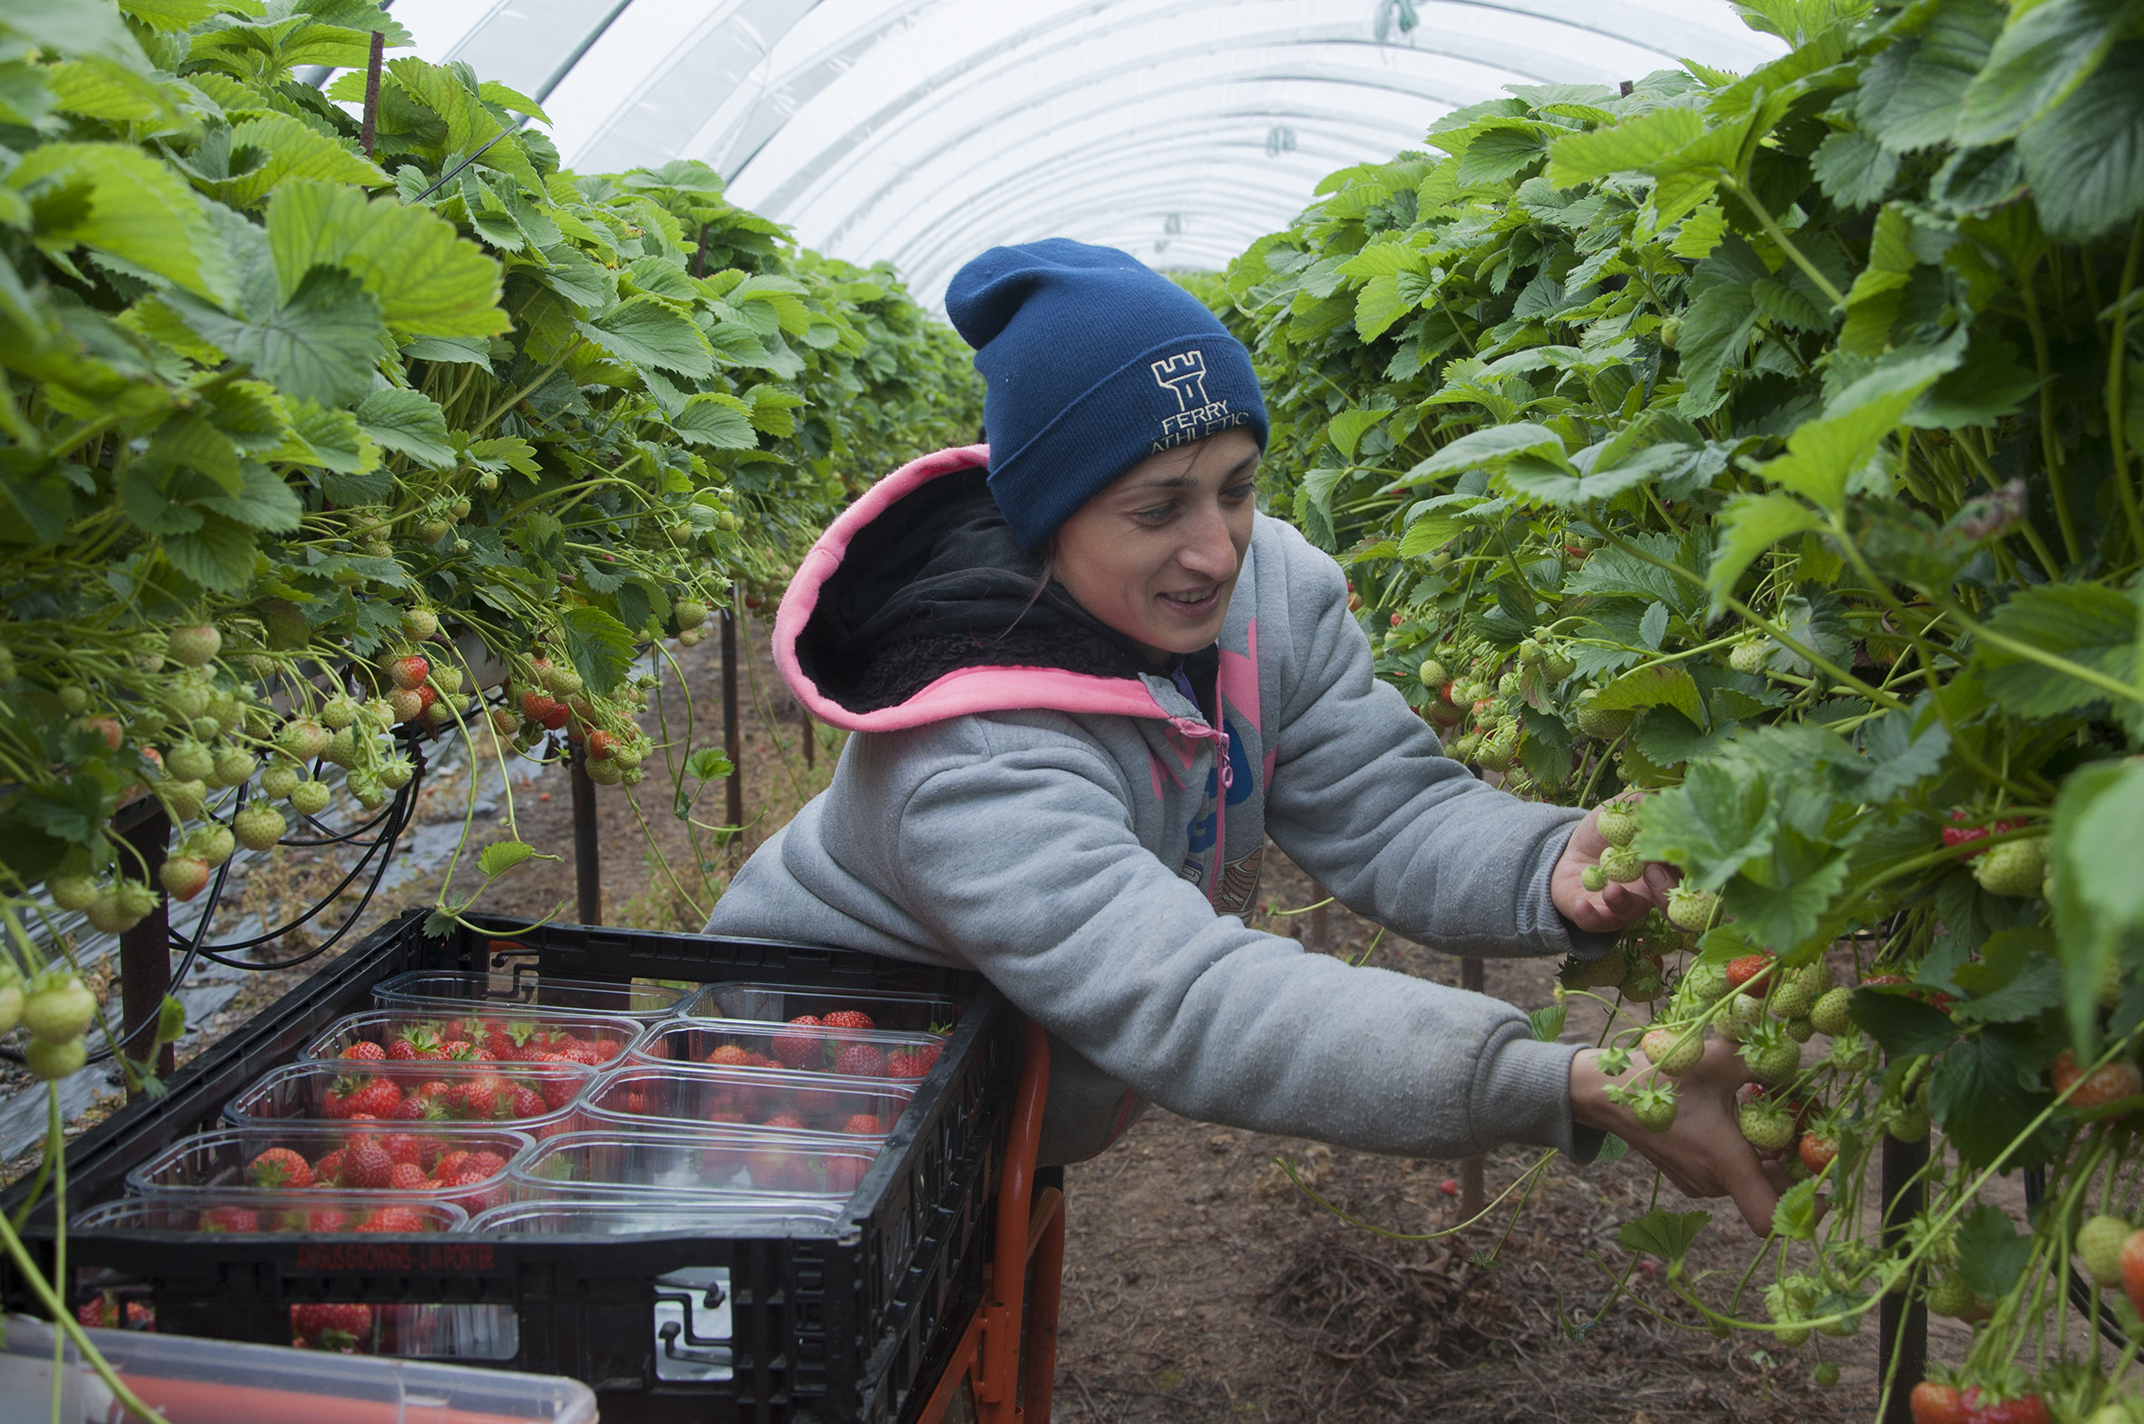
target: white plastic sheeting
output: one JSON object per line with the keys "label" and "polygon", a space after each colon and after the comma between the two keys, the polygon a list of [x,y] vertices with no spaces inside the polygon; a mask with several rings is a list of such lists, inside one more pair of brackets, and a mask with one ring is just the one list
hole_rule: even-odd
{"label": "white plastic sheeting", "polygon": [[580,171],[610,171],[692,157],[723,173],[735,202],[791,226],[801,243],[856,262],[893,261],[922,300],[937,305],[951,271],[991,244],[1062,234],[1122,248],[1159,267],[1214,268],[1305,206],[1324,173],[1420,145],[1426,126],[1453,108],[1500,96],[1506,84],[1615,83],[1688,59],[1741,71],[1784,48],[1745,27],[1722,0],[405,0],[393,8],[427,59],[465,59],[481,74],[542,98],[564,161]]}

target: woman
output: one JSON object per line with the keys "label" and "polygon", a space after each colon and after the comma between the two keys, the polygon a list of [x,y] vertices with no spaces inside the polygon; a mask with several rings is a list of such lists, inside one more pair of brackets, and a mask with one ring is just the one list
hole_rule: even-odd
{"label": "woman", "polygon": [[829,787],[747,862],[717,906],[708,932],[821,942],[980,971],[1050,1032],[1054,1058],[1040,1162],[1059,1165],[1097,1155],[1151,1102],[1205,1121],[1414,1156],[1460,1158],[1503,1142],[1556,1147],[1585,1160],[1616,1130],[1693,1196],[1732,1194],[1752,1228],[1767,1230],[1776,1189],[1733,1124],[1741,1062],[1719,1043],[1685,1080],[1675,1126],[1653,1135],[1610,1101],[1593,1051],[1533,1039],[1525,1015],[1501,1002],[1395,973],[1355,967],[1246,926],[1268,837],[1347,905],[1405,935],[1456,954],[1596,956],[1666,892],[1669,870],[1589,894],[1580,876],[1605,847],[1590,813],[1520,801],[1471,777],[1373,669],[1338,566],[1285,523],[1255,514],[1252,490],[1267,423],[1247,353],[1197,300],[1124,254],[1060,239],[987,251],[954,277],[947,308],[986,378],[989,444],[926,456],[879,482],[821,537],[792,581],[775,626],[776,660],[813,715],[854,732]]}

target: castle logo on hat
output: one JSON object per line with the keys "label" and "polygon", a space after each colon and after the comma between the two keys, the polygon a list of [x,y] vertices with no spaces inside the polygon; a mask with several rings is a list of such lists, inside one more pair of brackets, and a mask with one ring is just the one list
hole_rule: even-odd
{"label": "castle logo on hat", "polygon": [[1195,347],[1149,364],[1157,384],[1177,395],[1178,411],[1161,420],[1161,436],[1151,443],[1148,453],[1157,453],[1250,422],[1249,412],[1230,412],[1228,400],[1208,400],[1205,388],[1207,369],[1204,353]]}

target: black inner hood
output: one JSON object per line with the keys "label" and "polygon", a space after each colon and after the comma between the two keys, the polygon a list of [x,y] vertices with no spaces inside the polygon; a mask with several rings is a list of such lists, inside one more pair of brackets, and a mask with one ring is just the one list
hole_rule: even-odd
{"label": "black inner hood", "polygon": [[856,714],[899,704],[944,674],[970,666],[1045,667],[1114,678],[1166,670],[1146,663],[1135,643],[1096,621],[1053,579],[1036,592],[1043,573],[1039,561],[1020,549],[988,490],[986,468],[972,467],[930,480],[893,504],[853,536],[842,564],[824,585],[796,648],[800,669],[824,695]]}

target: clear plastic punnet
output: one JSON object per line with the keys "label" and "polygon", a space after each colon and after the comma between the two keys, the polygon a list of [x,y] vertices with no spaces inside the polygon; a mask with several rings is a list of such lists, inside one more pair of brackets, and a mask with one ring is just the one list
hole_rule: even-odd
{"label": "clear plastic punnet", "polygon": [[72,1218],[69,1230],[81,1232],[147,1232],[249,1235],[288,1233],[431,1234],[455,1230],[469,1219],[464,1209],[444,1201],[415,1199],[389,1192],[300,1191],[278,1194],[253,1191],[203,1191],[188,1196],[130,1197],[92,1207]]}
{"label": "clear plastic punnet", "polygon": [[127,1174],[128,1189],[147,1198],[184,1198],[203,1193],[277,1193],[323,1189],[394,1193],[398,1199],[445,1201],[474,1214],[505,1200],[505,1169],[536,1144],[527,1133],[487,1126],[435,1124],[318,1123],[301,1121],[214,1130],[186,1137]]}
{"label": "clear plastic punnet", "polygon": [[830,1135],[775,1132],[747,1128],[663,1133],[590,1131],[563,1135],[540,1144],[509,1172],[508,1191],[514,1201],[541,1201],[585,1197],[615,1199],[649,1198],[663,1203],[693,1199],[741,1202],[756,1211],[774,1209],[783,1214],[799,1208],[792,1198],[818,1200],[830,1214],[854,1192],[868,1170],[879,1144]]}
{"label": "clear plastic punnet", "polygon": [[823,1021],[830,1014],[862,1013],[874,1030],[902,1032],[936,1032],[942,1038],[958,1021],[961,1006],[952,999],[928,994],[885,991],[863,993],[756,982],[709,983],[680,1008],[681,1016],[784,1023],[806,1015]]}
{"label": "clear plastic punnet", "polygon": [[678,1018],[651,1029],[629,1055],[637,1061],[807,1072],[902,1082],[911,1089],[937,1061],[945,1039],[929,1033],[902,1033],[808,1024],[746,1020]]}
{"label": "clear plastic punnet", "polygon": [[516,973],[512,976],[448,971],[414,971],[389,978],[373,987],[375,1008],[444,1013],[485,1011],[523,1007],[585,1015],[620,1015],[648,1023],[674,1015],[694,989],[639,983],[624,984]]}
{"label": "clear plastic punnet", "polygon": [[720,1126],[763,1126],[783,1131],[833,1133],[882,1141],[914,1093],[915,1083],[890,1080],[869,1080],[776,1070],[679,1065],[630,1064],[605,1076],[590,1091],[581,1109],[588,1130],[672,1130],[681,1123]]}
{"label": "clear plastic punnet", "polygon": [[647,1035],[648,1023],[622,1015],[596,1015],[573,1011],[510,1005],[461,1011],[382,1009],[340,1018],[300,1053],[300,1059],[375,1062],[473,1061],[495,1063],[534,1062],[539,1054],[552,1053],[599,1068],[623,1058]]}
{"label": "clear plastic punnet", "polygon": [[[294,1419],[326,1424],[417,1424],[418,1420],[458,1424],[597,1424],[597,1407],[590,1388],[572,1379],[340,1353],[110,1329],[88,1329],[87,1336],[127,1387],[171,1424],[287,1424]],[[107,1385],[64,1340],[59,1413],[52,1416],[54,1332],[48,1322],[10,1315],[0,1336],[0,1418],[12,1420],[17,1402],[31,1403],[30,1419],[58,1418],[64,1424],[120,1424],[130,1418]],[[392,1306],[374,1309],[402,1316],[459,1307]]]}
{"label": "clear plastic punnet", "polygon": [[460,1122],[509,1128],[541,1138],[574,1128],[580,1099],[597,1077],[596,1070],[578,1062],[496,1065],[469,1063],[350,1063],[309,1061],[273,1068],[226,1105],[224,1119],[235,1128],[298,1120],[352,1122],[367,1116],[386,1126]]}
{"label": "clear plastic punnet", "polygon": [[467,1233],[634,1236],[679,1234],[788,1237],[826,1234],[841,1209],[838,1201],[831,1210],[810,1199],[688,1200],[669,1205],[646,1197],[574,1196],[506,1203],[471,1218],[462,1230]]}

